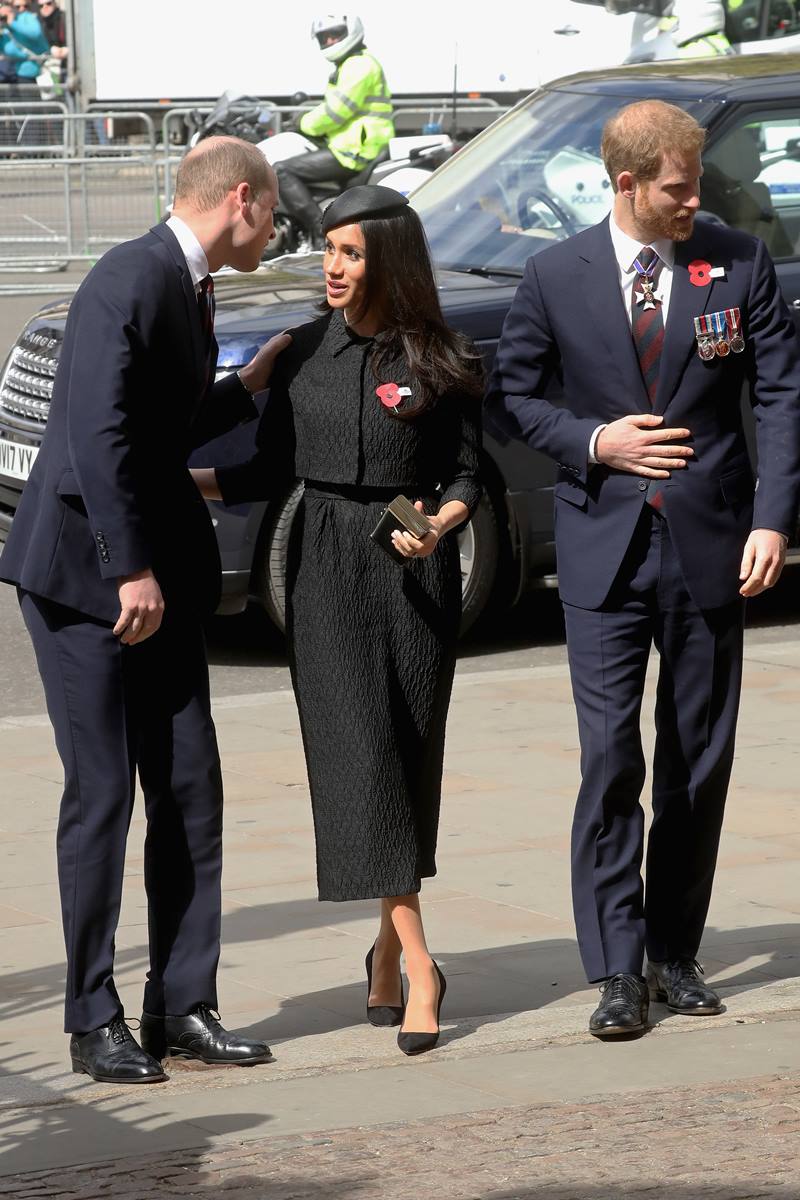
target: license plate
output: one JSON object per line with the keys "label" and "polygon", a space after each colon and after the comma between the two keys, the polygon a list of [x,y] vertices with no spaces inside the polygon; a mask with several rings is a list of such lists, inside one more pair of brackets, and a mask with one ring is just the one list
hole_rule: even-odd
{"label": "license plate", "polygon": [[0,434],[0,475],[23,482],[27,481],[34,461],[38,453],[38,447],[18,443]]}

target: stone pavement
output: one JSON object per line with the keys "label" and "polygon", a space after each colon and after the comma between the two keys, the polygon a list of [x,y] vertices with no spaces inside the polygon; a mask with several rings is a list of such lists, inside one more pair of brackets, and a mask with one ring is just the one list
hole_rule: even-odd
{"label": "stone pavement", "polygon": [[[655,1005],[655,1029],[643,1039],[607,1046],[587,1037],[584,1024],[597,994],[584,983],[573,937],[568,878],[569,824],[577,774],[577,736],[564,665],[475,672],[462,660],[451,710],[438,878],[424,888],[430,943],[448,978],[442,1046],[420,1061],[401,1058],[391,1033],[364,1025],[363,959],[375,932],[375,904],[322,905],[315,900],[312,831],[295,712],[289,691],[220,699],[215,707],[227,788],[224,941],[219,1000],[226,1023],[270,1040],[277,1062],[247,1071],[172,1065],[169,1084],[118,1090],[69,1074],[60,1014],[64,972],[53,849],[60,771],[47,722],[33,717],[0,721],[0,1194],[19,1196],[197,1196],[379,1198],[421,1196],[593,1200],[663,1193],[676,1200],[800,1197],[799,1105],[800,1052],[800,795],[798,791],[800,641],[749,644],[738,756],[703,959],[728,1008],[717,1020],[680,1018]],[[146,914],[142,889],[142,818],[138,809],[132,829],[118,947],[119,981],[129,1015],[138,1014],[146,960]]]}

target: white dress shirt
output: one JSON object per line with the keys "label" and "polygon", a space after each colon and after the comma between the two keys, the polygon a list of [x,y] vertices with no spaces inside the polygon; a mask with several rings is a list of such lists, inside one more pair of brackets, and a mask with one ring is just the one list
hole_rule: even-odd
{"label": "white dress shirt", "polygon": [[200,292],[200,283],[209,273],[207,257],[199,241],[193,232],[183,220],[173,215],[167,219],[166,224],[176,238],[185,257],[196,295]]}
{"label": "white dress shirt", "polygon": [[[638,275],[634,263],[644,246],[642,242],[637,241],[621,230],[615,221],[612,213],[609,219],[609,230],[616,260],[623,304],[629,323],[632,323],[632,295],[635,281]],[[662,318],[666,326],[672,286],[675,251],[675,242],[666,238],[657,238],[647,244],[655,251],[662,264],[655,296],[661,300]],[[606,426],[602,424],[593,432],[589,445],[588,460],[591,465],[596,463],[595,449],[598,436]]]}

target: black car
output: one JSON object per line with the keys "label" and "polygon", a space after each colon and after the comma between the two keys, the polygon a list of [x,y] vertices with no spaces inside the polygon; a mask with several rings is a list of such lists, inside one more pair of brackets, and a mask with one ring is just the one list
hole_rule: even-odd
{"label": "black car", "polygon": [[[601,220],[611,207],[611,189],[599,156],[600,133],[607,118],[627,102],[655,96],[686,108],[708,129],[701,214],[762,237],[774,257],[785,299],[800,320],[800,55],[773,55],[636,66],[572,76],[534,93],[491,126],[439,170],[415,194],[412,202],[424,221],[437,267],[442,301],[448,321],[474,338],[490,364],[504,319],[528,256]],[[527,588],[555,583],[552,526],[553,463],[520,444],[500,445],[488,429],[485,447],[485,499],[461,541],[466,626],[477,617],[494,593],[512,601]],[[0,383],[0,533],[8,529],[46,419],[68,304],[45,307],[26,327],[9,356]],[[323,293],[320,255],[281,261],[250,276],[231,274],[218,276],[216,325],[222,374],[241,366],[268,336],[309,319]],[[283,584],[287,539],[300,492],[299,485],[279,503],[212,507],[224,571],[223,611],[240,611],[250,595],[262,602],[278,625],[283,621]],[[251,424],[204,448],[193,460],[199,466],[237,461],[249,455],[255,430]]]}

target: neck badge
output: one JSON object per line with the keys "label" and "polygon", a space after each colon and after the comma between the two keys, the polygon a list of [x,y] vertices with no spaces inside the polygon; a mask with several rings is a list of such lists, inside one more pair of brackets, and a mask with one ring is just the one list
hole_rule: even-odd
{"label": "neck badge", "polygon": [[661,296],[657,295],[655,289],[656,285],[654,278],[655,271],[660,261],[657,255],[647,269],[643,266],[637,257],[634,261],[634,267],[638,274],[637,282],[642,287],[642,292],[635,292],[637,304],[643,304],[645,311],[653,309],[662,303]]}

